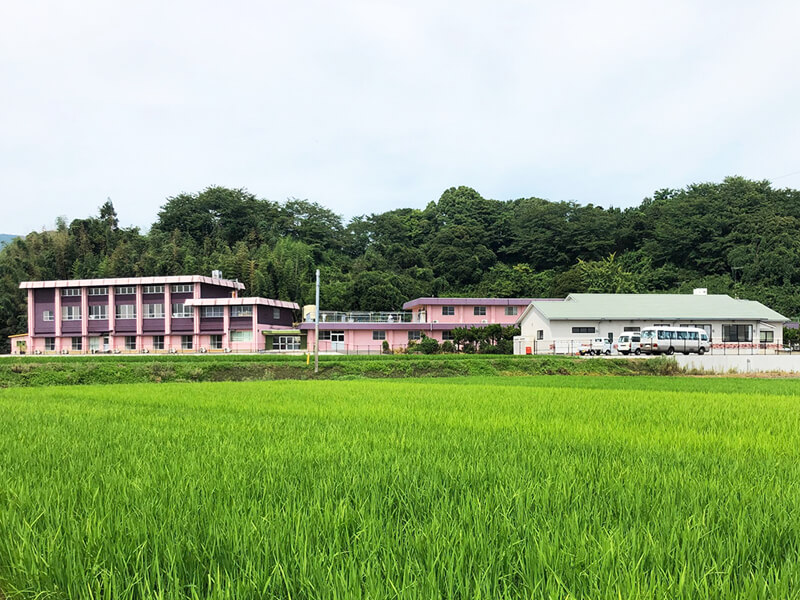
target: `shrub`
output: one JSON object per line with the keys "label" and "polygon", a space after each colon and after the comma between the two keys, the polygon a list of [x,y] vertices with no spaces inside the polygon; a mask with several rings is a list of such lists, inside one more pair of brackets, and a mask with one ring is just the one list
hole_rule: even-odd
{"label": "shrub", "polygon": [[440,347],[440,351],[443,353],[453,353],[455,352],[455,348],[454,344],[450,341],[448,340],[444,340]]}
{"label": "shrub", "polygon": [[420,350],[423,354],[436,354],[439,350],[439,343],[436,339],[423,335],[421,340],[418,345]]}

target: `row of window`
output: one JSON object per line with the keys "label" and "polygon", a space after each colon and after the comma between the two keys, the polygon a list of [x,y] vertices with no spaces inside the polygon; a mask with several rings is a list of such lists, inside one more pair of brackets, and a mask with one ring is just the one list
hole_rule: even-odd
{"label": "row of window", "polygon": [[[318,332],[320,341],[330,341],[336,343],[344,343],[344,331],[330,331],[326,330]],[[421,340],[423,332],[420,330],[410,330],[407,332],[409,341],[417,341]],[[386,330],[373,330],[372,335],[372,339],[376,341],[382,341],[386,339]],[[452,331],[446,330],[441,332],[443,341],[453,341],[453,336]]]}
{"label": "row of window", "polygon": [[[442,316],[455,316],[455,306],[442,306]],[[473,306],[473,316],[486,316],[486,306]],[[505,306],[505,316],[514,316],[518,314],[518,306]]]}
{"label": "row of window", "polygon": [[[164,304],[143,304],[143,319],[164,318]],[[135,304],[123,304],[115,306],[115,318],[120,320],[136,318]],[[193,318],[193,307],[180,303],[172,303],[172,318]],[[82,316],[81,306],[62,306],[62,320],[67,321],[81,320]],[[104,320],[108,318],[108,305],[91,305],[87,316],[91,320]],[[202,317],[224,317],[224,307],[220,306],[202,307]],[[253,313],[251,306],[231,306],[231,317],[251,317]],[[43,313],[43,321],[54,321],[54,312],[46,309]],[[280,308],[273,308],[273,319],[280,319]]]}
{"label": "row of window", "polygon": [[[94,336],[89,338],[90,350],[107,350],[109,346],[109,336]],[[230,342],[243,342],[252,341],[252,331],[230,331]],[[223,349],[223,335],[210,335],[209,345],[211,349]],[[137,336],[124,336],[124,349],[133,351],[137,349]],[[164,350],[164,335],[153,335],[152,340],[152,350]],[[193,335],[181,335],[181,348],[185,350],[193,348]],[[83,351],[83,337],[71,337],[71,350],[76,351]],[[55,351],[55,337],[48,337],[44,339],[45,350]],[[300,343],[298,336],[296,342],[297,348],[284,348],[287,349],[299,349]]]}
{"label": "row of window", "polygon": [[[194,284],[173,284],[171,287],[171,293],[194,293]],[[143,294],[160,294],[164,292],[164,285],[144,285],[142,289]],[[132,295],[136,294],[136,286],[115,286],[115,295]],[[88,296],[103,296],[108,295],[108,287],[90,287],[88,290]],[[81,288],[61,288],[61,297],[81,296]]]}

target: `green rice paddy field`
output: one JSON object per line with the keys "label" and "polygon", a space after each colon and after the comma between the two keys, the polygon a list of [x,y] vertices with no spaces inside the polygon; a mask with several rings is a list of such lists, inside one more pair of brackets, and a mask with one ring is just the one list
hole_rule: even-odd
{"label": "green rice paddy field", "polygon": [[550,376],[544,377],[162,384],[0,389],[0,598],[508,598],[800,598],[800,380]]}

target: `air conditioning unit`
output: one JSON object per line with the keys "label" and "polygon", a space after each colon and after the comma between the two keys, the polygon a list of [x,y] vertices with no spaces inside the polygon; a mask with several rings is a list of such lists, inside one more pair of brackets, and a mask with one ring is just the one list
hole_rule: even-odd
{"label": "air conditioning unit", "polygon": [[224,353],[230,353],[231,351],[231,349],[227,347],[223,349]]}
{"label": "air conditioning unit", "polygon": [[62,355],[66,355],[69,354],[69,349],[65,349],[67,348],[63,349],[62,348],[61,353]]}
{"label": "air conditioning unit", "polygon": [[149,352],[150,351],[146,348],[142,348],[140,352],[143,354],[148,354]]}
{"label": "air conditioning unit", "polygon": [[35,355],[41,355],[42,353],[43,352],[39,349],[35,349],[34,352]]}
{"label": "air conditioning unit", "polygon": [[436,320],[433,320],[432,323],[434,324],[436,324],[440,321]]}
{"label": "air conditioning unit", "polygon": [[207,353],[207,349],[205,347],[201,347],[199,350],[200,353]]}
{"label": "air conditioning unit", "polygon": [[177,352],[178,351],[174,348],[170,348],[169,351],[170,354],[176,354]]}
{"label": "air conditioning unit", "polygon": [[483,319],[482,318],[481,323],[485,324],[489,322],[488,321],[487,319]]}
{"label": "air conditioning unit", "polygon": [[114,354],[120,354],[121,352],[122,351],[118,348],[115,348],[114,350]]}

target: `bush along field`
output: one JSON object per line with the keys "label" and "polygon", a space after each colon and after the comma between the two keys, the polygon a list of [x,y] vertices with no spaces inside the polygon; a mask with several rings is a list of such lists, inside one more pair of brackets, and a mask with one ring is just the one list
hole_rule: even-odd
{"label": "bush along field", "polygon": [[308,365],[304,356],[226,356],[216,357],[194,356],[168,357],[77,357],[11,358],[0,360],[0,388],[23,386],[208,381],[243,381],[289,379],[325,379],[435,377],[482,375],[533,375],[546,374],[672,375],[682,373],[676,362],[668,359],[633,360],[625,359],[580,359],[575,357],[454,355],[340,356],[320,356],[320,372],[315,375],[313,368],[313,357]]}
{"label": "bush along field", "polygon": [[486,598],[650,598],[800,598],[800,383],[795,380],[587,377],[518,377],[374,381],[298,381],[61,387],[0,390],[0,590],[6,598]]}

